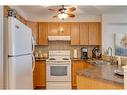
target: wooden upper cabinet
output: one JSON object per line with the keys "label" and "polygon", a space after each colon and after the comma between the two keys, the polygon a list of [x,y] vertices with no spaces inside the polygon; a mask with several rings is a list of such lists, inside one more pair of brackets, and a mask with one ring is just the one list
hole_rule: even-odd
{"label": "wooden upper cabinet", "polygon": [[70,34],[70,23],[64,22],[49,22],[48,25],[48,35],[51,36],[69,36]]}
{"label": "wooden upper cabinet", "polygon": [[71,45],[79,45],[80,44],[80,40],[79,33],[80,35],[79,31],[80,33],[79,28],[79,23],[74,23],[76,22],[72,23],[71,24]]}
{"label": "wooden upper cabinet", "polygon": [[59,23],[59,31],[58,29],[60,36],[70,36],[70,32],[71,28],[70,27],[70,23],[66,22],[63,22]]}
{"label": "wooden upper cabinet", "polygon": [[38,44],[38,23],[36,22],[27,21],[27,25],[30,29],[31,27],[33,37],[36,45]]}
{"label": "wooden upper cabinet", "polygon": [[81,22],[80,25],[80,45],[88,45],[89,43],[89,35],[88,37],[89,33],[89,31],[88,27],[89,29],[89,24],[85,22]]}
{"label": "wooden upper cabinet", "polygon": [[48,45],[48,23],[46,22],[43,22],[39,23],[39,45]]}
{"label": "wooden upper cabinet", "polygon": [[100,23],[98,22],[92,22],[90,23],[89,24],[89,45],[101,45],[101,30]]}
{"label": "wooden upper cabinet", "polygon": [[51,36],[58,36],[59,34],[58,30],[59,28],[59,23],[57,22],[49,22],[48,25],[48,35]]}

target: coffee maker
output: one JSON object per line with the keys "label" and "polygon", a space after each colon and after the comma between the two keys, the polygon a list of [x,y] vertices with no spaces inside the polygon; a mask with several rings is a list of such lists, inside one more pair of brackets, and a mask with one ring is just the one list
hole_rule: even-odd
{"label": "coffee maker", "polygon": [[84,47],[82,48],[81,49],[81,59],[88,59],[88,48]]}
{"label": "coffee maker", "polygon": [[92,57],[95,58],[101,58],[101,51],[98,47],[94,47],[96,48],[93,48],[92,53]]}

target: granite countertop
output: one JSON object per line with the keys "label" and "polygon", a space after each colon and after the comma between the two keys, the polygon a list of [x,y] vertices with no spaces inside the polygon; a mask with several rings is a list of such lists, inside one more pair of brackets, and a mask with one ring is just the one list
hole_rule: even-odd
{"label": "granite countertop", "polygon": [[99,63],[97,64],[98,63],[87,62],[93,66],[87,69],[77,71],[77,75],[81,75],[82,76],[91,78],[104,81],[105,82],[115,83],[123,85],[124,83],[124,79],[123,81],[124,77],[123,76],[117,75],[114,73],[114,70],[118,69],[118,66],[116,65],[110,65],[106,63]]}

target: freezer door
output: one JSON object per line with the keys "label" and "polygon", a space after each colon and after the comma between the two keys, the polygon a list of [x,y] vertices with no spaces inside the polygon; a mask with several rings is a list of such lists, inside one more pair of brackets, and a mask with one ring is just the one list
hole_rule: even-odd
{"label": "freezer door", "polygon": [[32,71],[32,55],[27,55],[25,56],[13,57],[9,57],[9,81],[8,79],[9,83],[9,87],[7,88],[12,89],[33,89],[33,81],[31,80],[33,80],[32,76],[33,78]]}
{"label": "freezer door", "polygon": [[18,55],[27,54],[32,52],[32,30],[25,25],[15,18],[11,17],[9,17],[8,20],[8,36],[9,40],[8,38],[9,50],[9,55],[15,55],[13,56]]}

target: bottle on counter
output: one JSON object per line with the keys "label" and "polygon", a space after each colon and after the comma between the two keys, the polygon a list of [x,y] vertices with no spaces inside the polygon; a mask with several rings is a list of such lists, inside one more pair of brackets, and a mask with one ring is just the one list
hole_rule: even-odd
{"label": "bottle on counter", "polygon": [[119,55],[117,58],[118,63],[118,67],[121,67],[121,57]]}
{"label": "bottle on counter", "polygon": [[77,49],[74,49],[73,52],[73,58],[76,59],[78,58],[78,53]]}
{"label": "bottle on counter", "polygon": [[37,53],[36,51],[34,55],[37,60],[38,57],[38,51]]}

